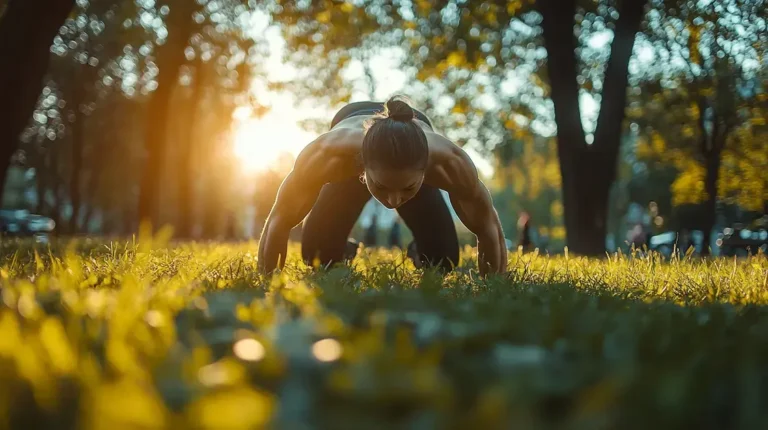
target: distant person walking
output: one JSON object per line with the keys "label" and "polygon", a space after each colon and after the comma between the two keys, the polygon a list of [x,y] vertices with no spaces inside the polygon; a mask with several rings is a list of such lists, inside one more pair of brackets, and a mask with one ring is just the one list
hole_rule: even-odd
{"label": "distant person walking", "polygon": [[365,235],[363,241],[366,247],[376,247],[378,242],[377,238],[378,234],[378,216],[375,212],[371,218],[371,222],[366,230]]}
{"label": "distant person walking", "polygon": [[648,245],[648,241],[649,237],[642,223],[637,223],[628,233],[628,239],[630,246],[634,246],[635,250],[641,250]]}
{"label": "distant person walking", "polygon": [[401,228],[400,219],[396,218],[390,230],[388,240],[388,244],[390,248],[401,248]]}
{"label": "distant person walking", "polygon": [[520,215],[518,221],[518,243],[523,249],[525,251],[529,250],[532,246],[531,233],[531,216],[527,211],[523,211]]}

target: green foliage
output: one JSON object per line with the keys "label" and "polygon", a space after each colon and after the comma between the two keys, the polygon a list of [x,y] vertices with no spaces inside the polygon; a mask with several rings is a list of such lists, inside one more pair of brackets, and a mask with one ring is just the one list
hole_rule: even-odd
{"label": "green foliage", "polygon": [[[768,104],[765,108],[755,109],[749,121],[740,126],[732,133],[722,158],[721,177],[718,187],[718,197],[727,203],[737,205],[745,210],[759,212],[764,211],[765,205],[768,200],[768,176],[766,172],[768,168],[768,127],[764,127]],[[766,94],[761,95],[768,98]]]}
{"label": "green foliage", "polygon": [[353,87],[343,77],[343,72],[353,60],[366,61],[372,53],[397,43],[389,37],[388,31],[392,29],[394,22],[388,15],[392,13],[393,6],[387,2],[365,0],[360,2],[341,2],[324,0],[310,2],[276,1],[266,7],[274,21],[279,24],[287,44],[285,60],[297,68],[297,76],[293,79],[274,82],[273,88],[288,91],[299,99],[311,98],[322,104],[333,106],[350,101]]}
{"label": "green foliage", "polygon": [[739,260],[675,260],[666,263],[656,256],[616,256],[603,260],[511,254],[507,276],[477,280],[471,248],[463,250],[461,267],[446,276],[417,270],[398,253],[365,250],[349,265],[316,272],[300,263],[295,244],[284,273],[269,279],[256,273],[256,244],[169,244],[167,232],[152,238],[143,233],[137,242],[122,243],[87,240],[53,244],[48,250],[25,242],[4,242],[0,248],[2,296],[0,311],[0,426],[76,428],[295,428],[315,424],[325,428],[522,428],[666,428],[764,426],[767,419],[759,375],[766,353],[768,259],[761,255]]}
{"label": "green foliage", "polygon": [[[678,176],[671,185],[674,206],[701,204],[711,198],[727,204],[736,204],[747,210],[762,210],[768,194],[765,155],[768,151],[764,125],[766,113],[766,77],[764,63],[767,41],[765,36],[766,16],[764,2],[730,0],[706,3],[685,1],[656,2],[639,44],[660,64],[650,64],[636,71],[634,78],[639,80],[633,89],[628,114],[629,119],[639,126],[638,156],[641,162],[667,165],[677,170]],[[708,191],[705,184],[714,177],[718,183]]]}
{"label": "green foliage", "polygon": [[[194,1],[164,0],[155,2],[135,1],[115,2],[80,0],[53,43],[51,63],[43,92],[16,157],[24,170],[35,169],[32,183],[39,198],[16,204],[54,218],[61,231],[66,231],[76,193],[79,189],[80,219],[73,231],[88,232],[91,226],[105,233],[122,233],[135,231],[137,187],[148,164],[147,157],[162,159],[163,180],[156,185],[164,203],[159,211],[162,222],[177,223],[182,212],[187,218],[195,207],[190,200],[203,201],[202,207],[244,206],[251,197],[233,196],[238,190],[234,157],[231,150],[233,111],[240,106],[251,106],[253,117],[262,114],[269,108],[250,97],[251,84],[264,73],[259,60],[267,55],[261,35],[246,34],[254,4],[239,0]],[[144,146],[148,128],[166,130],[170,143],[166,152],[153,145],[146,152]],[[155,110],[170,112],[168,120],[160,120],[149,102],[157,91],[161,74],[165,77],[165,103]],[[209,226],[217,224],[216,213],[200,215],[206,236],[217,235]],[[179,182],[189,184],[194,196],[183,199]],[[29,184],[24,183],[20,195],[29,195]],[[193,209],[181,207],[184,199]]]}
{"label": "green foliage", "polygon": [[561,178],[555,140],[522,134],[522,138],[518,140],[509,139],[497,147],[497,160],[493,179],[491,183],[494,190],[494,200],[505,230],[511,233],[506,234],[511,240],[517,227],[517,219],[524,210],[531,216],[533,227],[542,239],[536,244],[549,250],[560,249],[564,246],[565,234],[563,223],[563,208],[561,192]]}

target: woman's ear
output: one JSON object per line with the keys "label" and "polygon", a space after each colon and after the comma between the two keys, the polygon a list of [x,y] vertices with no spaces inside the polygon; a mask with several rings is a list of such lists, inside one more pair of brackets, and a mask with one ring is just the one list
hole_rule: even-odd
{"label": "woman's ear", "polygon": [[362,184],[366,184],[366,180],[365,171],[364,171],[360,174],[359,179],[359,180]]}

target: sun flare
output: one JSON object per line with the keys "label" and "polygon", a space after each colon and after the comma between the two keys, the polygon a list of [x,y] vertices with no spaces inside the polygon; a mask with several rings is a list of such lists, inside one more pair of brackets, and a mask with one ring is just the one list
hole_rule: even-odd
{"label": "sun flare", "polygon": [[250,172],[261,171],[269,168],[276,164],[278,160],[286,151],[281,147],[285,139],[284,133],[278,128],[266,121],[249,118],[238,123],[235,129],[233,147],[234,153],[240,160],[244,169]]}

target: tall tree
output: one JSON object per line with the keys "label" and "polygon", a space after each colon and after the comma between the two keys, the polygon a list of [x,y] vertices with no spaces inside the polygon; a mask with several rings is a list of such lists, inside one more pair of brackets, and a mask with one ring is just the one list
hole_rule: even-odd
{"label": "tall tree", "polygon": [[[156,8],[164,18],[164,42],[155,48],[154,61],[158,71],[155,88],[151,93],[148,111],[145,145],[147,160],[142,178],[139,205],[139,218],[151,221],[156,227],[161,221],[157,205],[163,183],[169,183],[168,200],[180,203],[175,212],[178,223],[165,219],[180,227],[182,234],[189,235],[192,226],[193,188],[200,175],[192,170],[192,153],[204,151],[196,146],[206,140],[210,143],[218,141],[221,133],[230,129],[232,109],[227,117],[212,109],[203,109],[194,103],[207,103],[221,94],[225,98],[231,98],[231,109],[248,102],[240,96],[249,91],[252,77],[250,72],[259,53],[254,47],[256,43],[247,32],[252,11],[256,8],[256,2],[240,0],[202,0],[195,2],[183,0],[163,0]],[[184,127],[197,127],[194,134],[187,130],[174,135],[174,149],[169,146],[170,131],[179,122],[172,119],[198,115],[200,121],[184,123]],[[183,106],[175,104],[179,99],[178,94],[186,91],[186,84],[179,84],[182,77],[190,81],[192,99]],[[206,129],[205,137],[201,138],[199,124],[214,121],[219,126]],[[181,164],[169,159],[170,153],[175,153],[183,159]],[[164,178],[163,173],[172,171],[178,173]],[[189,183],[175,184],[176,180]],[[188,70],[184,77],[180,72]]]}
{"label": "tall tree", "polygon": [[91,120],[97,111],[102,118],[106,112],[99,112],[105,100],[114,89],[117,78],[115,71],[119,59],[124,56],[124,46],[142,38],[134,31],[123,28],[124,17],[136,15],[133,2],[116,4],[111,2],[81,0],[61,28],[50,49],[52,53],[45,85],[28,128],[22,133],[19,151],[28,167],[33,168],[37,184],[38,210],[51,210],[54,218],[62,220],[59,230],[75,234],[85,219],[93,213],[93,196],[103,170],[99,155],[108,149],[113,150],[122,136],[116,136],[106,139],[106,135],[94,130],[101,128]]}
{"label": "tall tree", "polygon": [[616,25],[603,85],[602,101],[592,144],[587,143],[580,113],[578,77],[575,38],[573,32],[576,1],[539,0],[538,6],[543,18],[542,26],[547,54],[547,70],[557,126],[558,151],[562,176],[567,244],[576,253],[597,256],[604,254],[607,228],[608,200],[610,188],[616,177],[617,162],[624,120],[628,77],[628,66],[635,39],[644,15],[644,1],[634,0],[624,0],[618,8],[619,16]]}
{"label": "tall tree", "polygon": [[198,146],[196,140],[198,139],[196,126],[201,116],[201,102],[203,98],[203,91],[207,81],[205,72],[210,70],[202,65],[202,60],[198,57],[189,64],[192,81],[185,94],[186,102],[182,109],[183,127],[177,143],[177,151],[179,155],[176,165],[178,176],[177,180],[179,209],[175,235],[179,237],[191,237],[193,224],[193,199],[196,177],[194,165],[194,152]]}
{"label": "tall tree", "polygon": [[88,195],[97,183],[103,166],[93,157],[100,152],[98,147],[105,145],[103,136],[88,132],[90,119],[112,87],[105,85],[103,77],[109,64],[122,54],[123,46],[119,20],[124,14],[133,12],[133,5],[125,6],[96,1],[81,1],[76,8],[76,14],[65,22],[52,49],[56,54],[52,63],[50,75],[60,89],[62,99],[66,104],[60,109],[68,131],[67,139],[70,153],[66,165],[68,173],[68,193],[71,212],[66,230],[73,235],[80,229],[84,207],[88,206]]}
{"label": "tall tree", "polygon": [[155,60],[158,71],[156,79],[156,88],[151,95],[148,105],[145,145],[146,161],[142,175],[139,198],[138,213],[140,222],[150,221],[156,228],[159,220],[158,215],[159,193],[167,148],[167,134],[169,118],[172,113],[171,99],[179,77],[179,71],[185,60],[184,52],[193,33],[195,26],[191,15],[201,7],[195,2],[176,0],[166,0],[158,3],[159,11],[167,13],[165,22],[166,32],[165,42],[156,47]]}
{"label": "tall tree", "polygon": [[0,191],[4,184],[7,171],[11,158],[18,147],[20,134],[28,124],[41,91],[44,85],[43,78],[48,68],[50,50],[54,37],[74,6],[76,0],[61,0],[53,2],[41,0],[9,0],[0,18],[0,65],[0,107]]}

